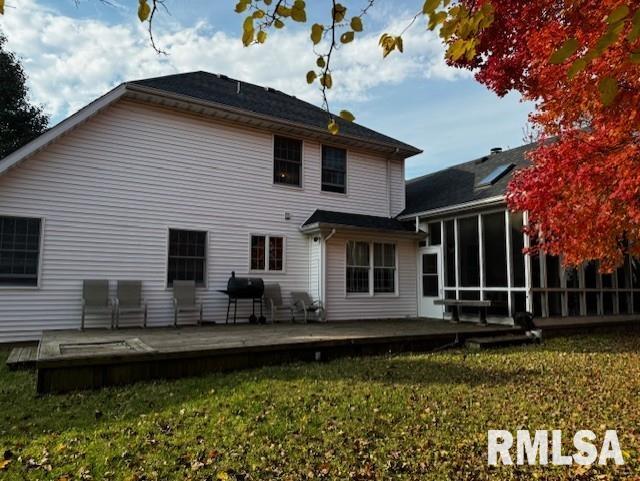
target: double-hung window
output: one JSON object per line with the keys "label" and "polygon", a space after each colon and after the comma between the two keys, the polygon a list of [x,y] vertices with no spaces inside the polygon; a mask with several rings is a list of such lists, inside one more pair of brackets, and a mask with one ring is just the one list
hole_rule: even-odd
{"label": "double-hung window", "polygon": [[374,243],[374,293],[395,293],[395,278],[396,264],[395,245],[391,243]]}
{"label": "double-hung window", "polygon": [[302,141],[298,140],[279,136],[274,136],[274,183],[298,187],[302,187]]}
{"label": "double-hung window", "polygon": [[346,193],[346,150],[344,149],[327,146],[322,146],[322,185],[321,187],[323,191],[342,193]]}
{"label": "double-hung window", "polygon": [[40,251],[41,219],[35,218],[28,218],[0,216],[0,286],[21,286],[34,287],[38,286],[38,278]]}
{"label": "double-hung window", "polygon": [[369,293],[370,261],[370,245],[368,242],[350,241],[347,244],[347,253],[346,276],[347,293]]}
{"label": "double-hung window", "polygon": [[369,294],[396,293],[396,248],[394,243],[382,243],[362,241],[347,241],[346,270],[346,293],[364,293]]}
{"label": "double-hung window", "polygon": [[172,286],[174,280],[194,280],[197,285],[205,285],[207,245],[207,232],[201,231],[170,229],[169,235],[168,266],[168,273],[167,282],[168,286]]}
{"label": "double-hung window", "polygon": [[253,271],[272,271],[276,272],[284,270],[284,238],[281,236],[251,235],[250,262],[250,269]]}

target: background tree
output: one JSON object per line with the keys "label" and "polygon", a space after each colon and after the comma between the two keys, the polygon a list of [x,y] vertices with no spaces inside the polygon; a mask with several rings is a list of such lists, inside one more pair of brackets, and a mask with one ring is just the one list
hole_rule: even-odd
{"label": "background tree", "polygon": [[16,56],[5,49],[6,39],[0,32],[0,159],[9,154],[39,135],[47,128],[48,118],[43,112],[41,107],[37,107],[29,104],[27,96],[26,79],[24,72]]}

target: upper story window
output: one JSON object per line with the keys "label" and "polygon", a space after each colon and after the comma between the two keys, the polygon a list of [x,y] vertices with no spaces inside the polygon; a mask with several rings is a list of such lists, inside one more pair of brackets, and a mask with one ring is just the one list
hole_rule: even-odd
{"label": "upper story window", "polygon": [[302,141],[294,139],[278,136],[274,136],[274,183],[299,187],[302,187]]}
{"label": "upper story window", "polygon": [[203,231],[198,231],[171,229],[169,231],[169,241],[167,281],[168,286],[172,286],[174,280],[194,280],[197,285],[205,285],[206,262],[207,248],[206,250],[207,237],[207,233]]}
{"label": "upper story window", "polygon": [[322,146],[322,190],[330,192],[346,193],[346,150],[339,148],[327,146]]}
{"label": "upper story window", "polygon": [[257,271],[284,271],[284,238],[280,236],[252,235],[251,238],[250,261],[250,269]]}
{"label": "upper story window", "polygon": [[27,286],[34,287],[38,285],[38,278],[40,251],[41,218],[0,217],[0,286]]}

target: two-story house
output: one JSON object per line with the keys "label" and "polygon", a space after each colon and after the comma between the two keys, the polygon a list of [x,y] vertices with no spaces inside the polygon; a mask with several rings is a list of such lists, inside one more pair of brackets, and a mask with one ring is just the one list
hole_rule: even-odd
{"label": "two-story house", "polygon": [[[224,320],[228,301],[222,291],[232,271],[238,275],[261,277],[267,283],[279,283],[285,299],[291,290],[306,290],[325,303],[328,320],[404,317],[417,315],[417,243],[424,237],[411,222],[402,222],[395,217],[405,208],[404,160],[421,150],[351,122],[341,122],[339,136],[327,132],[327,114],[322,109],[281,92],[205,72],[196,72],[124,83],[77,112],[24,147],[0,161],[0,342],[36,339],[42,330],[79,327],[83,279],[111,279],[133,279],[142,281],[151,327],[172,324],[172,282],[177,279],[195,279],[207,322]],[[88,326],[108,326],[106,318],[88,318]],[[246,318],[248,305],[239,304],[238,316]]]}

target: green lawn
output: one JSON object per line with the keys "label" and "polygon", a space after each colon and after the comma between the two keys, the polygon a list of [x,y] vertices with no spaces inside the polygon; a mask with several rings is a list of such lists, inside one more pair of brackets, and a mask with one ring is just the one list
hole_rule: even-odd
{"label": "green lawn", "polygon": [[[454,350],[430,354],[348,359],[322,364],[298,364],[167,382],[144,383],[130,387],[35,398],[32,372],[9,372],[4,365],[7,352],[0,352],[0,461],[2,480],[43,479],[65,480],[90,479],[160,480],[177,479],[219,480],[388,479],[443,480],[520,479],[632,479],[640,473],[640,336],[636,333],[614,332],[604,335],[553,339],[540,346],[476,353]],[[486,460],[486,438],[488,428],[515,430],[522,427],[529,429],[565,429],[567,445],[576,429],[592,429],[601,441],[604,429],[617,429],[627,464],[621,467],[565,468],[488,468]],[[1,462],[3,451],[10,462]]]}

